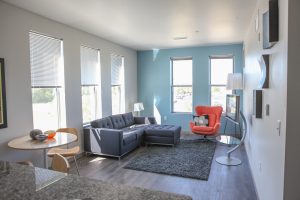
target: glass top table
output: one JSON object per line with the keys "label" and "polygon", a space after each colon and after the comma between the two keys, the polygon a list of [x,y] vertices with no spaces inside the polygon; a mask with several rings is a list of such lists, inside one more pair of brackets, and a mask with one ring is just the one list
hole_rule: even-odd
{"label": "glass top table", "polygon": [[216,137],[216,140],[221,143],[223,144],[232,145],[236,145],[240,144],[241,141],[239,141],[241,140],[237,138],[232,136],[226,135],[220,135]]}
{"label": "glass top table", "polygon": [[77,136],[73,134],[69,133],[61,132],[56,132],[55,138],[49,139],[44,140],[46,141],[40,142],[36,140],[32,140],[30,136],[29,135],[21,137],[16,138],[12,140],[7,145],[11,148],[21,150],[43,150],[44,162],[44,167],[46,168],[48,167],[47,160],[47,149],[66,145],[73,142],[77,140]]}

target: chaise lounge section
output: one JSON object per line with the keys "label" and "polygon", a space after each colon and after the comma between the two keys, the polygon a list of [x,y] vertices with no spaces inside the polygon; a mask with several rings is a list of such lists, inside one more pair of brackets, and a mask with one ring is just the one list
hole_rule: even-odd
{"label": "chaise lounge section", "polygon": [[172,125],[157,125],[154,117],[148,117],[150,124],[145,124],[145,117],[133,117],[132,112],[118,115],[114,115],[100,119],[94,120],[88,125],[84,127],[84,147],[85,151],[91,153],[101,155],[105,155],[113,157],[117,157],[119,159],[126,154],[135,149],[143,144],[154,144],[175,145],[179,143],[181,127]]}
{"label": "chaise lounge section", "polygon": [[174,145],[178,144],[180,140],[180,136],[181,128],[180,126],[168,125],[157,125],[151,124],[153,125],[146,126],[144,129],[144,138],[145,144],[153,144],[170,145],[174,146]]}

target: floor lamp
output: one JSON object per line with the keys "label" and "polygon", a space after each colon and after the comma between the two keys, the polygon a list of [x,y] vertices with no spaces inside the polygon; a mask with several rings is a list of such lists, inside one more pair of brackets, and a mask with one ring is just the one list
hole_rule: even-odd
{"label": "floor lamp", "polygon": [[[243,135],[242,138],[239,144],[227,152],[227,156],[223,156],[219,157],[216,158],[216,162],[217,162],[224,165],[231,166],[239,165],[243,162],[239,159],[231,156],[232,153],[242,145],[245,139],[247,131],[247,123],[245,118],[242,112],[240,110],[240,116],[242,120],[242,124],[240,124],[240,130],[242,130],[242,126],[244,129],[245,130],[240,132],[244,134]],[[239,90],[243,89],[243,85],[242,74],[236,73],[232,74],[228,74],[227,83],[227,89],[234,90]]]}

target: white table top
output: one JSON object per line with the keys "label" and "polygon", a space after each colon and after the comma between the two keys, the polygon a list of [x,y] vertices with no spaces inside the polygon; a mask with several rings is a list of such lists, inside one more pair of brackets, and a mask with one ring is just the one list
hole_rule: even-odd
{"label": "white table top", "polygon": [[15,149],[26,150],[34,150],[45,149],[62,146],[73,142],[77,140],[77,136],[73,134],[61,132],[57,132],[54,138],[50,139],[46,139],[45,141],[41,142],[40,142],[36,140],[32,140],[29,135],[13,139],[8,144],[8,146]]}

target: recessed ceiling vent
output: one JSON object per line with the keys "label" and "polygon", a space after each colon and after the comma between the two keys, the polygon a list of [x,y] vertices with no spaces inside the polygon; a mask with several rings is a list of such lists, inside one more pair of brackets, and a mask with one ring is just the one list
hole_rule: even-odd
{"label": "recessed ceiling vent", "polygon": [[175,37],[172,39],[177,40],[184,40],[188,38],[187,36],[182,36],[184,37]]}

